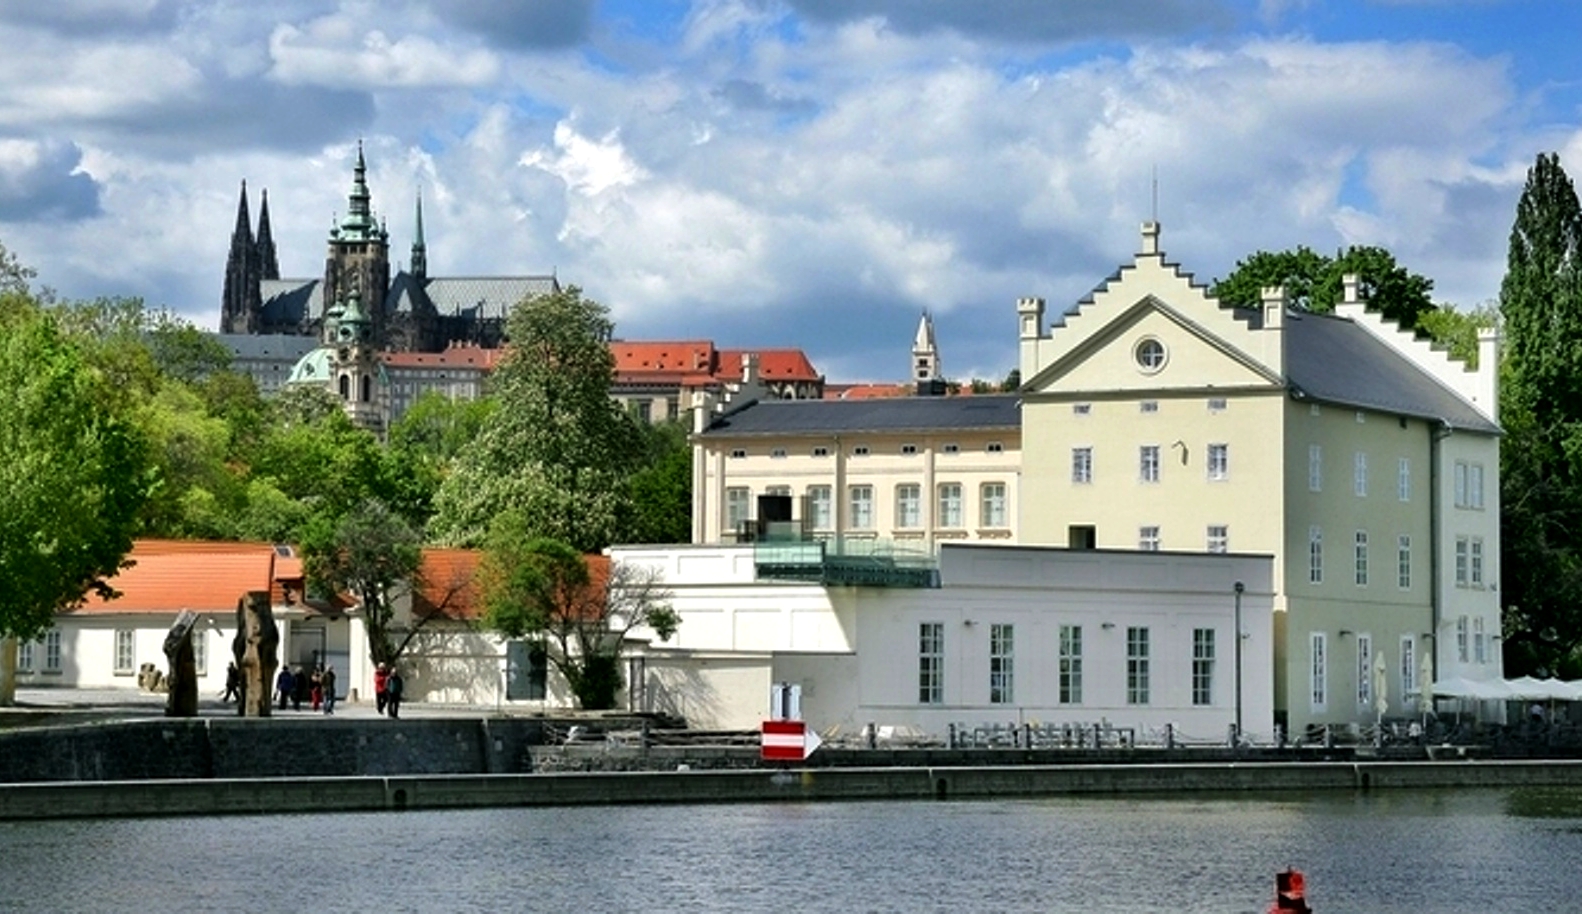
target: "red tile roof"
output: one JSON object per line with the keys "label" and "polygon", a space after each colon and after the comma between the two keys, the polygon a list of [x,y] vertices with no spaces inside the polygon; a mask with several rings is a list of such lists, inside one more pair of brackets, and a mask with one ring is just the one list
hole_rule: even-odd
{"label": "red tile roof", "polygon": [[290,584],[301,594],[301,563],[299,558],[277,554],[277,547],[266,543],[138,540],[128,558],[135,562],[107,582],[122,595],[109,601],[91,593],[80,607],[69,611],[74,614],[176,613],[185,608],[198,612],[233,612],[244,593],[254,590],[269,590],[272,604],[283,602],[285,585]]}
{"label": "red tile roof", "polygon": [[504,349],[491,349],[473,346],[453,346],[440,352],[389,352],[380,354],[380,358],[387,366],[401,368],[436,367],[460,369],[469,368],[490,372],[495,369],[505,353]]}
{"label": "red tile roof", "polygon": [[750,353],[758,354],[760,375],[764,380],[817,382],[821,377],[801,349],[732,349],[716,350],[710,341],[615,341],[610,344],[618,379],[629,383],[658,382],[696,386],[741,379],[743,356]]}

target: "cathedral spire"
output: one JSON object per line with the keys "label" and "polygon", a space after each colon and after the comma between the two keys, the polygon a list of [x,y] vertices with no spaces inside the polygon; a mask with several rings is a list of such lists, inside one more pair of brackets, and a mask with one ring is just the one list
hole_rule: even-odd
{"label": "cathedral spire", "polygon": [[276,280],[280,279],[276,248],[273,241],[269,215],[267,189],[262,189],[261,193],[260,216],[255,247],[260,276],[264,280]]}
{"label": "cathedral spire", "polygon": [[421,188],[419,188],[416,200],[416,225],[415,238],[411,251],[411,273],[420,283],[426,279],[426,246],[424,234]]}
{"label": "cathedral spire", "polygon": [[256,333],[260,300],[257,252],[251,228],[246,183],[242,180],[236,222],[227,259],[222,297],[220,328],[223,333]]}
{"label": "cathedral spire", "polygon": [[361,141],[359,141],[352,188],[348,198],[348,212],[340,224],[340,237],[358,240],[368,240],[377,236],[379,229],[372,212],[370,202],[371,196],[366,179],[366,165]]}
{"label": "cathedral spire", "polygon": [[232,242],[233,251],[240,245],[252,246],[253,240],[249,211],[246,182],[245,178],[241,183],[241,187],[235,227],[233,231]]}

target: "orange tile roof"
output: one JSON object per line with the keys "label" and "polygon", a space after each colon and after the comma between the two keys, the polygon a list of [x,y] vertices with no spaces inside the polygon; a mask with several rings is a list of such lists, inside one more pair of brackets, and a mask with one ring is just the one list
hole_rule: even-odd
{"label": "orange tile roof", "polygon": [[380,358],[387,366],[399,368],[438,367],[462,369],[471,368],[487,372],[494,371],[506,350],[469,346],[454,346],[440,352],[393,352],[381,353]]}
{"label": "orange tile roof", "polygon": [[854,400],[893,398],[911,396],[915,394],[915,386],[906,384],[892,383],[885,384],[863,383],[854,384],[826,385],[824,392],[824,399]]}
{"label": "orange tile roof", "polygon": [[185,608],[200,612],[234,612],[244,592],[255,590],[270,590],[272,603],[283,602],[285,582],[295,583],[300,588],[301,559],[278,556],[274,546],[264,543],[136,540],[130,558],[135,564],[122,570],[107,582],[122,595],[109,601],[91,593],[71,614],[96,615],[139,613],[175,614]]}
{"label": "orange tile roof", "polygon": [[794,349],[739,349],[721,350],[719,358],[720,364],[716,376],[723,380],[740,381],[742,374],[742,360],[744,355],[754,353],[758,356],[760,377],[767,380],[791,380],[818,381],[820,377],[803,350]]}
{"label": "orange tile roof", "polygon": [[435,615],[443,618],[473,620],[481,617],[483,609],[476,579],[476,571],[482,553],[476,550],[436,548],[425,548],[420,571],[421,584],[414,596],[414,613],[420,616]]}
{"label": "orange tile roof", "polygon": [[608,345],[615,360],[615,371],[619,377],[631,373],[644,374],[655,373],[672,376],[678,373],[701,372],[713,374],[717,363],[717,354],[711,341],[613,341]]}

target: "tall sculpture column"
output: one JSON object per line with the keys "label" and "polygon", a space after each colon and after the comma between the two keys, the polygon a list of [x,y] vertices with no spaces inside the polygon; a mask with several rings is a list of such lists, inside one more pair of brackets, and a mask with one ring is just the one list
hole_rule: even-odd
{"label": "tall sculpture column", "polygon": [[268,591],[248,591],[238,603],[237,616],[237,633],[233,642],[233,652],[240,676],[241,696],[238,702],[238,715],[246,717],[269,717],[272,709],[271,691],[278,664],[279,629],[273,619]]}
{"label": "tall sculpture column", "polygon": [[192,641],[192,631],[197,621],[197,615],[190,610],[182,610],[164,640],[163,649],[168,661],[166,717],[193,717],[197,715],[198,698],[194,651]]}

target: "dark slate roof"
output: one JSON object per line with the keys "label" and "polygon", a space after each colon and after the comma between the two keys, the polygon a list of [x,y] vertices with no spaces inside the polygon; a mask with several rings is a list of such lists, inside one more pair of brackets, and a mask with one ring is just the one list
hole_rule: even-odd
{"label": "dark slate roof", "polygon": [[505,319],[511,308],[526,298],[559,291],[558,279],[552,276],[545,276],[429,278],[425,290],[439,315],[456,315],[478,319]]}
{"label": "dark slate roof", "polygon": [[762,400],[715,421],[703,434],[716,436],[858,432],[887,432],[986,429],[1019,429],[1021,421],[1019,395],[974,395],[970,396],[910,397],[848,401],[836,400]]}
{"label": "dark slate roof", "polygon": [[314,279],[261,280],[260,286],[264,324],[268,326],[293,325],[320,318],[324,311],[322,281]]}
{"label": "dark slate roof", "polygon": [[1287,381],[1294,396],[1428,420],[1443,420],[1454,428],[1498,434],[1500,429],[1458,395],[1349,319],[1327,315],[1288,312],[1285,318]]}

